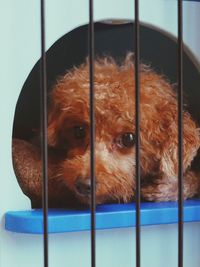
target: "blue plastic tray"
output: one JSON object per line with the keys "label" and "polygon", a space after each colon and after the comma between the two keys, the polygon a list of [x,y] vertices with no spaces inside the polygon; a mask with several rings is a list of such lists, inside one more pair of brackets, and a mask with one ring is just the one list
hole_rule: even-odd
{"label": "blue plastic tray", "polygon": [[[96,229],[106,229],[127,227],[131,227],[135,226],[135,220],[136,214],[135,207],[135,203],[130,203],[128,204],[118,204],[98,205],[96,211]],[[66,232],[90,230],[90,210],[54,210],[50,209],[48,215],[48,219],[49,233],[59,233]],[[42,210],[30,210],[26,211],[10,211],[5,214],[5,229],[13,232],[26,233],[39,234],[43,233],[43,215]],[[141,203],[141,226],[150,225],[167,224],[176,223],[178,220],[178,208],[176,202],[167,202],[163,203]],[[190,200],[184,202],[184,222],[193,222],[200,221],[200,200]]]}

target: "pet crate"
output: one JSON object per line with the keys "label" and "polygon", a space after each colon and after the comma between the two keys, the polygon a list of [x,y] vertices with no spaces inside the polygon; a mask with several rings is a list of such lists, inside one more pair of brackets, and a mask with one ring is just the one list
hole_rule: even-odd
{"label": "pet crate", "polygon": [[[37,123],[37,87],[38,81],[35,75],[38,70],[40,56],[40,1],[26,1],[2,0],[0,18],[2,27],[1,56],[1,98],[0,113],[2,126],[0,148],[0,154],[2,182],[0,193],[0,213],[1,219],[0,242],[0,267],[25,266],[43,266],[42,212],[31,210],[30,200],[23,194],[17,182],[12,164],[12,155],[11,146],[14,120],[14,134],[23,137],[24,129],[28,129],[31,123]],[[88,1],[82,1],[46,0],[46,42],[49,77],[53,78],[65,69],[81,62],[87,54]],[[173,0],[140,0],[141,40],[141,56],[143,60],[152,64],[155,69],[167,75],[174,83],[176,76],[177,1]],[[135,266],[135,209],[134,204],[101,205],[97,207],[97,227],[96,240],[97,266],[128,266]],[[90,210],[50,210],[49,215],[49,266],[89,266],[91,253],[90,248]],[[177,203],[142,203],[141,210],[141,266],[157,267],[164,266],[177,266]],[[95,48],[98,53],[108,53],[114,56],[123,56],[124,50],[134,49],[131,35],[134,18],[134,1],[129,0],[117,2],[113,0],[103,1],[96,0],[94,4],[95,34]],[[191,111],[195,118],[200,122],[200,116],[198,106],[200,79],[199,71],[200,53],[198,24],[200,11],[200,1],[184,1],[183,5],[184,27],[184,41],[186,45],[184,56],[184,87],[188,96]],[[200,202],[196,200],[189,200],[184,203],[184,266],[198,267],[200,260],[198,249],[200,242]]]}

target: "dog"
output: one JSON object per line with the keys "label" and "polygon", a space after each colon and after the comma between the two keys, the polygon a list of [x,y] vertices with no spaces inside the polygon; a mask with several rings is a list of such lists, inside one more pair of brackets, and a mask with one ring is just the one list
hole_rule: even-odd
{"label": "dog", "polygon": [[[119,203],[134,200],[136,186],[135,169],[136,165],[135,154],[135,71],[133,55],[129,53],[121,64],[117,63],[112,57],[104,57],[96,60],[94,66],[95,127],[95,166],[96,188],[96,204],[115,202]],[[174,86],[162,75],[157,73],[145,64],[140,64],[140,103],[141,117],[140,121],[141,163],[141,195],[143,199],[150,201],[174,201],[178,199],[178,126],[177,97]],[[90,109],[89,102],[89,68],[88,59],[81,66],[75,67],[58,79],[50,95],[50,100],[48,126],[48,144],[50,148],[61,152],[63,156],[53,168],[54,179],[62,182],[76,198],[80,203],[89,204],[91,196],[90,161],[90,140],[89,136],[90,124],[89,113]],[[198,174],[192,170],[191,164],[196,155],[200,145],[200,137],[198,127],[188,112],[184,110],[183,117],[184,134],[183,144],[184,199],[191,198],[199,193],[200,180]]]}

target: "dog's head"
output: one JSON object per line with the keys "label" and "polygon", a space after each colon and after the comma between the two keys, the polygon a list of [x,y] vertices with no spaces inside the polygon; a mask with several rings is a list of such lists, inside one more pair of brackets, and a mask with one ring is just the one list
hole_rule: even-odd
{"label": "dog's head", "polygon": [[[134,65],[130,54],[120,66],[112,58],[103,58],[95,62],[94,86],[95,96],[95,153],[96,199],[98,203],[113,201],[129,202],[134,195],[135,183],[135,94]],[[49,145],[61,150],[66,150],[66,158],[59,163],[59,172],[67,186],[82,203],[90,203],[90,140],[89,136],[90,126],[89,114],[90,110],[89,97],[89,67],[87,62],[78,68],[74,68],[59,80],[53,89],[51,96],[51,103],[49,111],[48,139]],[[176,176],[177,170],[177,106],[174,92],[165,80],[145,66],[141,66],[140,78],[141,82],[140,88],[141,131],[140,135],[141,141],[141,165],[142,177],[155,176],[165,173],[172,176]],[[199,140],[195,125],[187,113],[183,116],[187,121],[188,137],[185,143],[186,150],[184,159],[185,169],[189,165],[196,152]]]}

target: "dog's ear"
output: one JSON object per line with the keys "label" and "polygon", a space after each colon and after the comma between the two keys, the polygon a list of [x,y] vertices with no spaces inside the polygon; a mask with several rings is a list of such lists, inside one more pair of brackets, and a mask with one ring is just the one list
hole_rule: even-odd
{"label": "dog's ear", "polygon": [[13,167],[19,184],[21,188],[25,195],[27,195],[31,200],[35,201],[41,199],[42,191],[42,174],[41,153],[40,148],[26,141],[18,139],[13,139],[12,144],[12,153]]}
{"label": "dog's ear", "polygon": [[[165,106],[160,106],[158,112],[156,109],[152,109],[150,105],[146,107],[146,111],[142,114],[141,129],[141,147],[142,151],[141,156],[141,162],[142,172],[144,176],[151,175],[151,176],[164,175],[170,178],[177,177],[178,169],[178,124],[177,111],[176,104],[169,104]],[[183,162],[184,172],[190,166],[192,161],[196,155],[198,150],[200,146],[200,139],[199,130],[195,123],[187,112],[184,112],[183,117],[183,126],[184,130],[183,145]]]}
{"label": "dog's ear", "polygon": [[174,142],[174,140],[169,140],[169,143],[165,145],[165,146],[162,152],[160,163],[160,169],[159,171],[163,174],[168,177],[177,177],[178,169],[178,151],[177,142]]}
{"label": "dog's ear", "polygon": [[48,117],[48,143],[49,145],[54,147],[55,145],[56,147],[57,141],[57,133],[56,129],[58,128],[58,118],[59,120],[58,114],[58,110],[52,105],[50,109],[49,108]]}
{"label": "dog's ear", "polygon": [[[177,177],[178,173],[178,128],[177,123],[174,123],[173,127],[170,127],[170,132],[168,136],[168,138],[162,146],[161,158],[160,163],[160,170],[161,172],[169,177]],[[196,126],[194,122],[186,111],[183,116],[183,171],[185,172],[191,164],[192,160],[193,160],[197,153],[197,151],[200,145],[199,130]]]}
{"label": "dog's ear", "polygon": [[51,93],[49,94],[48,113],[48,145],[54,147],[56,147],[58,142],[59,142],[59,136],[60,132],[59,131],[62,124],[63,116],[62,108],[63,110],[63,108],[61,104],[63,102],[62,100],[64,88],[64,84],[61,79],[60,81],[58,80],[54,87],[52,89]]}
{"label": "dog's ear", "polygon": [[59,148],[62,143],[62,133],[66,126],[66,117],[65,112],[62,112],[59,108],[58,106],[52,106],[49,111],[48,116],[48,145],[51,147],[55,147]]}
{"label": "dog's ear", "polygon": [[[141,111],[141,125],[142,165],[142,170],[145,175],[165,175],[168,177],[177,177],[178,167],[178,119],[177,100],[177,96],[173,87],[164,77],[157,74],[150,70],[144,68],[141,74],[141,88],[142,88],[140,97]],[[198,128],[188,112],[184,111],[183,116],[183,159],[184,171],[189,167],[200,146],[200,137]]]}

